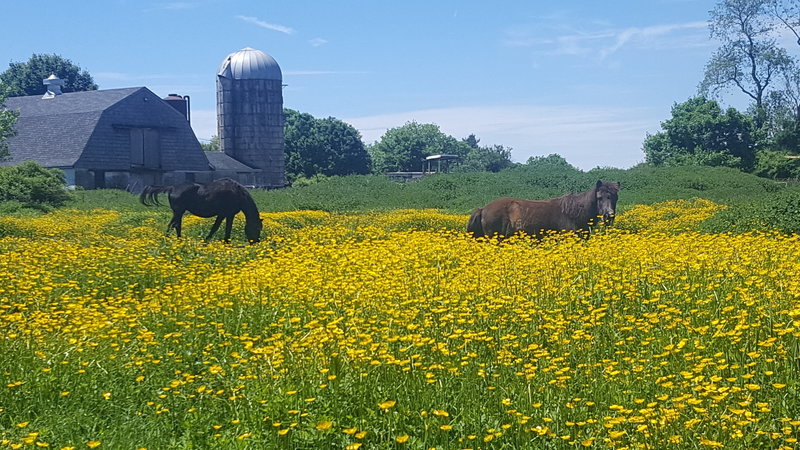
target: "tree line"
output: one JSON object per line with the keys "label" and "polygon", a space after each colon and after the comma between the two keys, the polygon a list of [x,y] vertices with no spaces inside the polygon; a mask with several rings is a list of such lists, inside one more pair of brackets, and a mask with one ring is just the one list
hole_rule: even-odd
{"label": "tree line", "polygon": [[[646,137],[643,146],[646,163],[654,165],[702,165],[734,167],[760,176],[774,178],[800,178],[800,159],[794,158],[800,151],[800,62],[789,53],[800,49],[800,2],[796,0],[721,0],[710,13],[710,36],[720,41],[720,46],[710,57],[696,96],[673,106],[670,118],[661,123],[662,131]],[[748,100],[750,105],[744,112],[731,108],[725,109],[717,102],[731,92]],[[784,48],[780,39],[788,33],[799,47]]]}

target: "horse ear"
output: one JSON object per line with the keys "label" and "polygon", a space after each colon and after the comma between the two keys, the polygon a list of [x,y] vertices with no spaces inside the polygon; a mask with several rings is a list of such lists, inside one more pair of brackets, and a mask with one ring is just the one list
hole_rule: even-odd
{"label": "horse ear", "polygon": [[614,182],[615,185],[618,192],[621,188],[621,186],[620,182]]}
{"label": "horse ear", "polygon": [[602,185],[603,184],[601,180],[598,180],[596,184],[596,188],[600,188]]}

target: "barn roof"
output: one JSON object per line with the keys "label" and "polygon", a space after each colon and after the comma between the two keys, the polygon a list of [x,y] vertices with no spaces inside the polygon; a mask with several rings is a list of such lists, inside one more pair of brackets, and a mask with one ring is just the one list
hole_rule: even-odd
{"label": "barn roof", "polygon": [[250,167],[242,163],[228,155],[222,152],[216,151],[206,151],[205,153],[210,165],[214,170],[221,171],[231,171],[239,173],[254,172],[259,172],[259,170]]}
{"label": "barn roof", "polygon": [[[46,167],[79,168],[94,170],[121,171],[137,169],[209,171],[209,164],[186,118],[146,87],[127,88],[67,93],[50,98],[32,96],[8,98],[5,103],[6,108],[19,111],[20,115],[15,127],[16,135],[8,139],[11,158],[1,161],[0,165],[14,165],[31,159]],[[134,135],[142,129],[143,146],[138,160],[133,159]]]}
{"label": "barn roof", "polygon": [[6,164],[17,164],[27,160],[34,160],[47,167],[69,167],[75,164],[85,148],[104,111],[118,102],[145,88],[144,87],[88,91],[67,93],[45,100],[41,95],[8,98],[3,106],[8,109],[19,111],[19,118],[14,128],[16,134],[7,141],[11,150],[11,158],[2,162]]}

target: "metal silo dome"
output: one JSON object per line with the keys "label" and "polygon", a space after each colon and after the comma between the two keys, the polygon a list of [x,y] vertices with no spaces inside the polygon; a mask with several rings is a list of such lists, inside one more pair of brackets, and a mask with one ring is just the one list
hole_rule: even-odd
{"label": "metal silo dome", "polygon": [[277,80],[282,80],[282,75],[280,67],[272,57],[264,52],[251,48],[247,47],[227,56],[221,64],[218,71],[218,75],[226,78],[239,80],[248,79]]}

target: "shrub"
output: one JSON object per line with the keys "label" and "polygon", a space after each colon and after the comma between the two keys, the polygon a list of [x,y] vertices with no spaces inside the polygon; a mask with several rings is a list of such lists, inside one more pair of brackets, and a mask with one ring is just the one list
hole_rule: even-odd
{"label": "shrub", "polygon": [[46,169],[33,162],[25,162],[20,165],[0,168],[0,202],[17,202],[25,207],[46,210],[55,207],[63,206],[70,198],[70,193],[64,189],[66,184],[63,172],[57,169]]}
{"label": "shrub", "polygon": [[717,215],[702,224],[702,229],[706,231],[743,233],[753,231],[767,231],[774,230],[785,233],[800,233],[800,195],[799,191],[786,191],[765,199],[763,202],[745,204],[719,212]]}
{"label": "shrub", "polygon": [[789,157],[794,155],[784,152],[764,150],[758,153],[755,167],[753,173],[758,176],[768,178],[776,179],[797,178],[800,174],[800,160]]}

